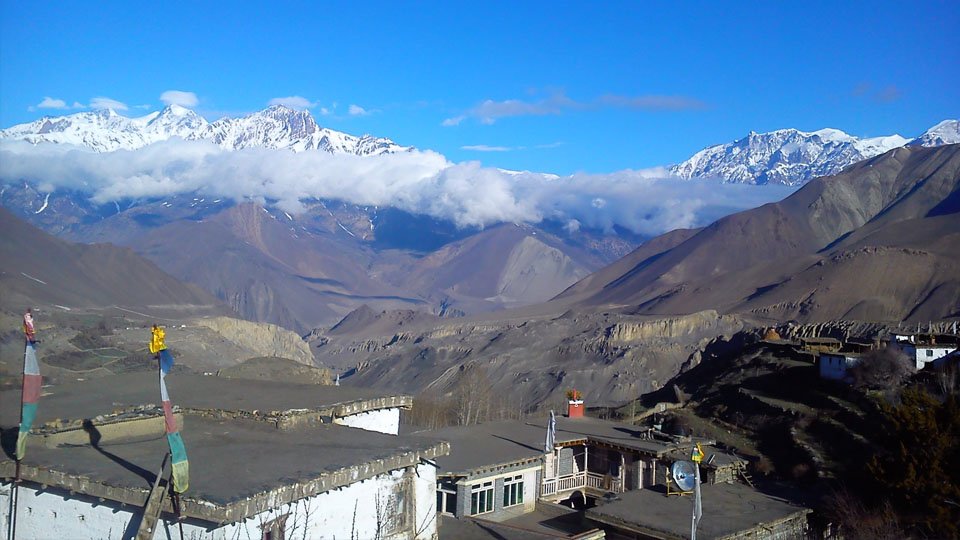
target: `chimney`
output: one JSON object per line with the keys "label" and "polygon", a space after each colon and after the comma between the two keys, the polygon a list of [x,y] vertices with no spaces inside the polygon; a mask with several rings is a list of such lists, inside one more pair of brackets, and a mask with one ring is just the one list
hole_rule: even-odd
{"label": "chimney", "polygon": [[574,389],[567,392],[568,404],[568,409],[567,416],[570,418],[582,418],[584,415],[584,403],[582,399],[582,394]]}

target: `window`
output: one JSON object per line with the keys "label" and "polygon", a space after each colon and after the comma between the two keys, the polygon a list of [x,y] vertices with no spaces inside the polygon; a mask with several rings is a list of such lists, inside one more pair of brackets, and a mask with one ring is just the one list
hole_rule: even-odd
{"label": "window", "polygon": [[456,510],[456,484],[448,481],[440,481],[437,493],[437,511],[446,514],[455,514]]}
{"label": "window", "polygon": [[493,481],[476,484],[471,487],[471,515],[491,512],[493,509],[493,498],[494,492]]}
{"label": "window", "polygon": [[524,503],[523,502],[523,491],[524,487],[522,474],[514,477],[508,477],[504,479],[503,506],[506,507]]}
{"label": "window", "polygon": [[931,357],[933,356],[933,350],[929,349],[927,350],[926,351],[926,356]]}

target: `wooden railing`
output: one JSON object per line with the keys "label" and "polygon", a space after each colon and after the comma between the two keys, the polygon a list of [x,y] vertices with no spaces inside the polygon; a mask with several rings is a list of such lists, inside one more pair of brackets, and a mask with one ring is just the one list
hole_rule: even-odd
{"label": "wooden railing", "polygon": [[545,479],[542,483],[541,488],[541,496],[548,496],[567,491],[583,488],[590,488],[602,491],[613,491],[618,493],[623,491],[622,479],[618,478],[611,478],[607,476],[594,473],[588,473],[580,472],[558,477]]}
{"label": "wooden railing", "polygon": [[623,484],[621,478],[593,473],[588,473],[587,476],[586,487],[604,491],[612,491],[618,493],[623,492],[622,488]]}
{"label": "wooden railing", "polygon": [[586,473],[581,472],[568,475],[552,478],[545,479],[542,483],[541,492],[541,496],[546,496],[553,495],[559,492],[567,491],[585,487],[586,485]]}

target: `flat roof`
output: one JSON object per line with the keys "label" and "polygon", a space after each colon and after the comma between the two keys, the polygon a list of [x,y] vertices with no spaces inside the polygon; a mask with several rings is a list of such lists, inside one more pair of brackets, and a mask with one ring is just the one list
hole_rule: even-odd
{"label": "flat roof", "polygon": [[556,539],[583,540],[601,537],[602,531],[583,521],[580,512],[570,509],[565,512],[559,510],[543,511],[539,503],[535,510],[507,519],[496,521],[480,516],[470,516],[459,518],[447,515],[441,515],[438,524],[438,537],[442,540],[543,540]]}
{"label": "flat roof", "polygon": [[[451,446],[450,454],[437,460],[441,472],[453,474],[459,473],[466,474],[494,466],[508,465],[544,456],[547,421],[546,417],[535,419],[490,422],[469,426],[459,426],[414,433],[448,441]],[[681,447],[689,448],[693,443],[678,444],[674,442],[645,438],[645,431],[636,426],[586,417],[574,419],[557,417],[555,442],[560,446],[588,439],[596,443],[604,443],[658,456]]]}
{"label": "flat roof", "polygon": [[[184,512],[187,516],[219,523],[234,522],[279,505],[343,486],[393,470],[418,464],[421,458],[434,459],[448,452],[449,446],[444,442],[423,437],[395,436],[332,424],[296,426],[281,431],[269,423],[251,420],[223,419],[186,415],[182,431],[190,466],[190,487],[183,497]],[[168,447],[162,429],[159,433],[135,439],[104,442],[98,448],[86,443],[48,448],[34,439],[21,466],[21,477],[25,480],[142,507]],[[7,454],[0,461],[0,477],[14,477],[15,463]]]}
{"label": "flat roof", "polygon": [[[741,484],[702,484],[702,518],[698,527],[698,535],[707,538],[721,538],[783,520],[805,516],[811,510],[793,505],[783,499],[762,493]],[[667,538],[689,538],[693,500],[691,496],[666,496],[662,486],[658,488],[637,490],[619,494],[620,500],[609,502],[587,510],[586,517],[598,522],[639,532]]]}
{"label": "flat roof", "polygon": [[[352,414],[386,406],[398,406],[409,407],[412,403],[412,397],[383,391],[345,386],[298,384],[261,380],[236,379],[175,372],[167,375],[167,385],[173,404],[181,409],[238,411],[263,414],[323,410],[329,414],[341,408]],[[143,371],[44,387],[40,398],[35,426],[58,419],[86,419],[152,404],[161,404],[157,372]],[[0,392],[0,425],[19,425],[20,393],[18,389]]]}

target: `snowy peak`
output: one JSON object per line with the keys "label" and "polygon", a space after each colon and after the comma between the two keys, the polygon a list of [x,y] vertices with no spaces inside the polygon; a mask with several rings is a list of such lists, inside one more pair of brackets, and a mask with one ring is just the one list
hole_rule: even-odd
{"label": "snowy peak", "polygon": [[411,148],[398,146],[392,140],[366,135],[359,137],[320,127],[308,111],[292,109],[278,105],[238,118],[225,118],[211,123],[193,111],[178,105],[170,105],[159,111],[137,118],[127,118],[111,110],[81,113],[60,117],[48,117],[0,131],[0,139],[18,139],[34,143],[49,142],[82,146],[98,152],[108,152],[120,149],[132,150],[157,142],[177,137],[187,140],[208,140],[228,150],[256,147],[290,150],[296,152],[312,150],[361,155],[374,155],[407,151]]}
{"label": "snowy peak", "polygon": [[897,135],[861,139],[837,129],[828,128],[810,132],[793,129],[783,129],[765,133],[750,132],[747,136],[731,143],[712,146],[694,154],[691,158],[670,168],[671,173],[682,178],[716,178],[729,183],[800,185],[815,177],[836,174],[849,165],[908,144],[921,144],[928,146],[960,142],[958,121],[948,120],[939,124],[914,141]]}
{"label": "snowy peak", "polygon": [[926,147],[960,143],[960,120],[946,120],[941,122],[929,129],[910,143],[911,145],[928,146]]}
{"label": "snowy peak", "polygon": [[143,128],[145,132],[158,135],[164,138],[175,136],[188,139],[194,134],[207,128],[209,124],[204,118],[192,111],[177,105],[173,104],[166,107],[158,113],[155,113],[132,121],[136,123],[146,121]]}

